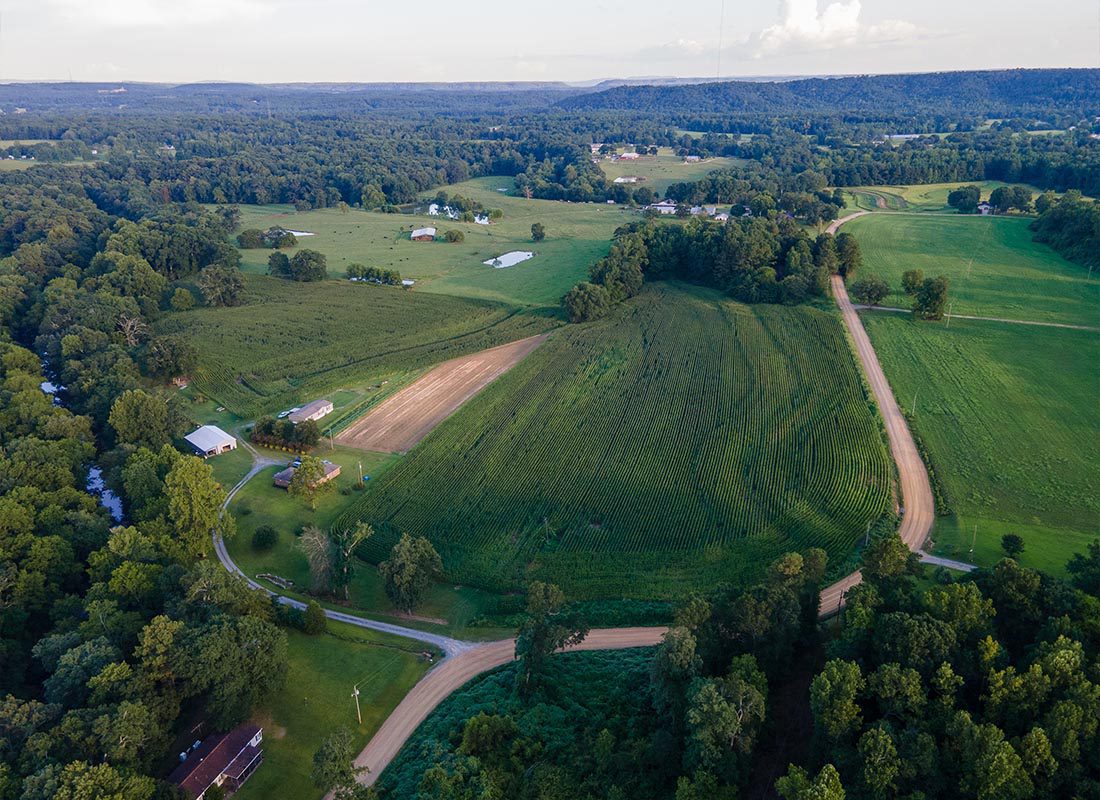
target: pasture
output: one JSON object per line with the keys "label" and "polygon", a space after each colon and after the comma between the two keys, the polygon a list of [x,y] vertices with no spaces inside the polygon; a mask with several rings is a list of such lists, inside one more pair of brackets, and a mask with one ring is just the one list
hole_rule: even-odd
{"label": "pasture", "polygon": [[[317,234],[300,240],[298,247],[316,250],[327,255],[330,278],[342,278],[349,263],[399,270],[403,278],[417,280],[416,291],[498,301],[516,305],[554,305],[578,281],[584,279],[591,263],[607,254],[614,229],[635,218],[637,213],[602,204],[567,203],[508,196],[515,186],[512,178],[480,178],[446,187],[447,193],[462,195],[504,212],[504,218],[490,225],[457,222],[424,214],[386,214],[350,209],[345,213],[331,209],[298,213],[290,206],[241,206],[242,228],[265,229],[274,225]],[[409,241],[408,231],[428,225],[436,227],[440,234],[451,229],[462,231],[466,239],[461,243]],[[506,269],[496,269],[482,263],[512,250],[536,252],[535,258]],[[265,274],[269,249],[242,250],[242,270]],[[536,244],[531,241],[531,224],[542,221],[546,229],[546,239]]]}
{"label": "pasture", "polygon": [[614,162],[606,159],[600,161],[600,166],[609,181],[619,177],[635,175],[646,178],[643,183],[633,184],[634,188],[645,186],[662,195],[671,184],[696,181],[705,177],[711,172],[728,168],[746,162],[735,158],[717,157],[698,162],[687,163],[670,148],[659,148],[659,154],[655,156],[645,156],[635,160],[622,160]]}
{"label": "pasture", "polygon": [[909,299],[899,292],[904,270],[921,269],[927,277],[944,274],[950,278],[949,302],[952,313],[1096,326],[1100,323],[1100,274],[1089,279],[1088,270],[1067,261],[1045,245],[1033,242],[1027,219],[1007,217],[945,216],[870,214],[847,223],[842,229],[857,236],[863,253],[863,274],[876,273],[888,281],[895,292],[883,305],[910,306]]}
{"label": "pasture", "polygon": [[400,532],[429,536],[441,553],[448,578],[498,591],[513,589],[529,579],[553,580],[577,598],[670,598],[725,581],[757,578],[772,558],[791,549],[823,546],[834,561],[844,558],[891,502],[892,467],[838,317],[815,309],[739,305],[707,290],[657,283],[598,322],[560,330],[527,359],[471,400],[377,481],[336,521],[340,526],[367,519],[378,532],[361,553],[371,561],[381,560]]}
{"label": "pasture", "polygon": [[[158,332],[189,335],[199,354],[199,366],[191,376],[195,387],[244,419],[278,411],[336,388],[356,387],[354,411],[361,412],[434,363],[541,333],[560,323],[552,314],[537,311],[523,312],[497,302],[457,298],[367,284],[330,281],[302,283],[259,275],[246,275],[246,306],[198,309],[166,315],[158,325]],[[325,420],[327,426],[337,423],[338,417]]]}
{"label": "pasture", "polygon": [[900,404],[923,441],[933,469],[954,513],[938,521],[933,532],[936,553],[988,565],[1000,558],[999,540],[1004,533],[1020,533],[1028,545],[1021,559],[1026,565],[1061,573],[1067,560],[1100,532],[1100,451],[1094,446],[1100,436],[1100,407],[1095,400],[1100,381],[1100,334],[1085,331],[1032,327],[983,321],[952,320],[951,324],[916,322],[902,315],[863,311],[862,319]]}
{"label": "pasture", "polygon": [[[313,754],[324,738],[341,726],[351,731],[356,750],[363,746],[431,664],[415,653],[426,647],[400,638],[329,621],[329,633],[311,637],[295,630],[287,630],[289,666],[285,687],[254,712],[252,720],[264,727],[264,762],[235,796],[239,800],[259,800],[276,797],[319,800],[324,793],[313,785],[310,775]],[[358,724],[351,692],[353,684],[359,683],[362,724]]]}

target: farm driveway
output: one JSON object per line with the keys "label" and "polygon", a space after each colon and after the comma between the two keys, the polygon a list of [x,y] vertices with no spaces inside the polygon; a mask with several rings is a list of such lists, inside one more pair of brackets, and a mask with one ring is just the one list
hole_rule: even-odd
{"label": "farm driveway", "polygon": [[417,381],[388,399],[338,435],[335,440],[347,446],[372,451],[399,453],[408,451],[440,423],[491,382],[521,361],[544,341],[546,333],[447,361],[438,365]]}

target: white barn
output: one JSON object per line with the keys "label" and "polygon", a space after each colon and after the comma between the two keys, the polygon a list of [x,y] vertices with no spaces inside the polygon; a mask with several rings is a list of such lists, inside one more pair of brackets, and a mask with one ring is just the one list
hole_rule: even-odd
{"label": "white barn", "polygon": [[235,438],[218,427],[213,425],[204,425],[185,437],[185,439],[200,456],[207,457],[213,456],[236,449],[237,443]]}

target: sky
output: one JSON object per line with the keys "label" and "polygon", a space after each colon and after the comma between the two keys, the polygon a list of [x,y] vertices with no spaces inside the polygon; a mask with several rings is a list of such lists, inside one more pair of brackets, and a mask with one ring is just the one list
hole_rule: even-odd
{"label": "sky", "polygon": [[580,81],[638,76],[725,77],[903,72],[1016,67],[1100,67],[1100,0],[695,0],[687,3],[664,0],[530,2],[526,0],[427,0],[406,3],[375,0],[0,0],[0,80],[156,81],[341,82],[406,81]]}

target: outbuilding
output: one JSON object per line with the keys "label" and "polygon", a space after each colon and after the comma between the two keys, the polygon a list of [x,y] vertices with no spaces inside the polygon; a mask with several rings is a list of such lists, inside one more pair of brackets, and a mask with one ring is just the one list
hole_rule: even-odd
{"label": "outbuilding", "polygon": [[226,733],[212,735],[206,738],[194,749],[180,754],[181,762],[169,776],[169,780],[181,788],[187,797],[202,800],[211,787],[220,786],[226,796],[237,791],[263,761],[262,740],[262,728],[253,724],[245,724]]}
{"label": "outbuilding", "polygon": [[207,457],[214,456],[236,449],[237,443],[236,438],[214,425],[204,425],[185,437],[185,439],[200,456]]}
{"label": "outbuilding", "polygon": [[[289,488],[291,482],[298,468],[292,465],[273,475],[273,485],[279,488]],[[324,484],[334,479],[340,475],[341,471],[340,466],[327,461],[323,462],[325,472],[323,476],[317,480],[316,485]]]}
{"label": "outbuilding", "polygon": [[334,407],[332,402],[328,400],[320,399],[311,402],[289,414],[289,419],[292,423],[297,424],[310,420],[319,420],[333,411]]}
{"label": "outbuilding", "polygon": [[652,204],[646,207],[646,211],[653,211],[661,215],[668,215],[675,214],[678,206],[674,203],[666,200],[661,202]]}
{"label": "outbuilding", "polygon": [[434,241],[436,234],[436,228],[432,227],[424,227],[413,231],[410,236],[412,241]]}

